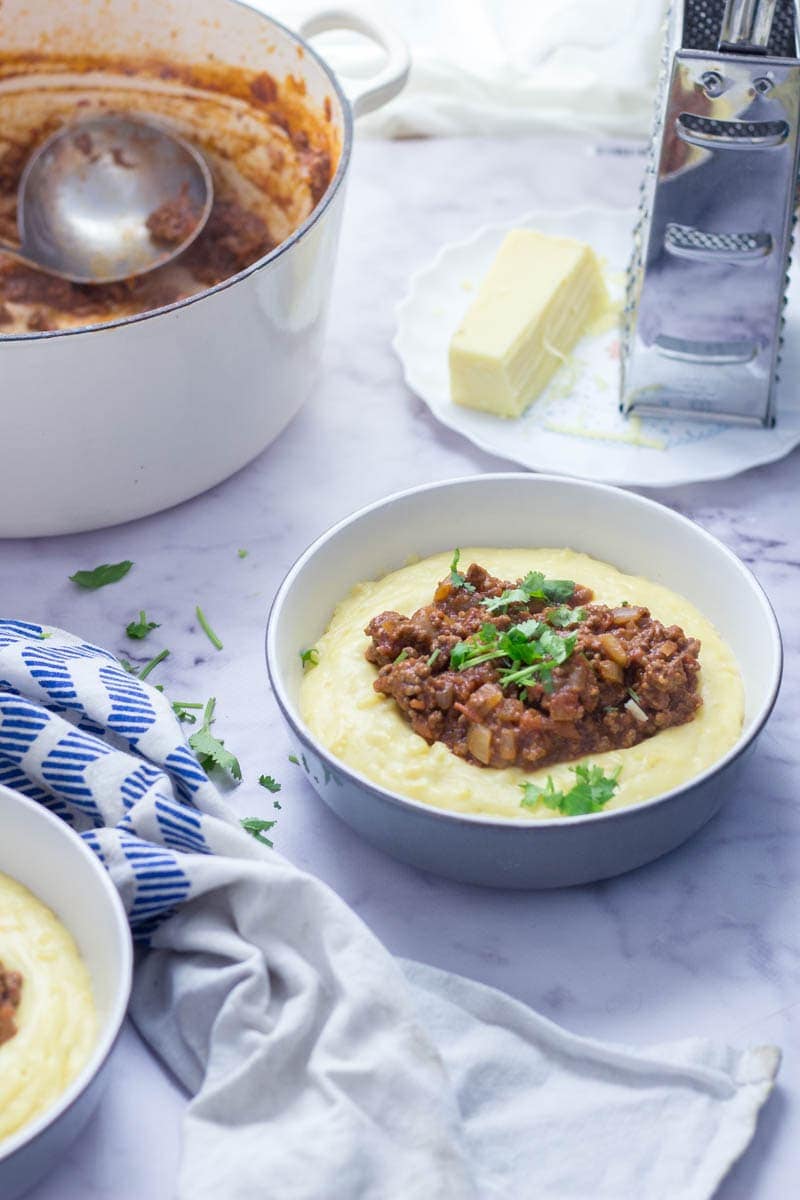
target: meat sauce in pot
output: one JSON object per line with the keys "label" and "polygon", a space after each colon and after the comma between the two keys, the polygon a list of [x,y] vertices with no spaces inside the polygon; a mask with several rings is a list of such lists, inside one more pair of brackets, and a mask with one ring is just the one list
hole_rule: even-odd
{"label": "meat sauce in pot", "polygon": [[[237,274],[269,253],[306,220],[326,190],[335,170],[340,148],[330,118],[330,103],[319,113],[307,102],[302,81],[291,76],[279,83],[268,74],[223,67],[183,69],[159,62],[132,63],[98,59],[52,61],[52,75],[74,74],[74,83],[44,87],[41,83],[51,68],[40,58],[27,63],[0,59],[0,80],[12,80],[12,89],[0,95],[0,238],[17,243],[16,197],[19,180],[27,159],[39,143],[65,123],[108,112],[127,113],[162,121],[205,153],[214,181],[214,205],[207,225],[195,242],[172,262],[145,275],[116,283],[96,285],[75,284],[26,267],[0,252],[0,334],[59,329],[106,322],[159,308],[196,294]],[[158,244],[180,241],[186,214],[176,205],[174,211],[151,213],[150,234]],[[91,83],[81,81],[91,73]]]}

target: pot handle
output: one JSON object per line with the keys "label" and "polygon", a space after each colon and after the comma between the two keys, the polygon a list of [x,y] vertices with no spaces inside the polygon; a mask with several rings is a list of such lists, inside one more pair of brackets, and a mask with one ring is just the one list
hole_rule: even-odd
{"label": "pot handle", "polygon": [[388,60],[377,74],[364,81],[338,78],[356,117],[378,109],[395,97],[405,87],[411,64],[410,55],[405,41],[389,26],[353,6],[324,8],[304,18],[299,27],[300,35],[307,39],[324,32],[335,30],[350,30],[363,35],[383,48]]}

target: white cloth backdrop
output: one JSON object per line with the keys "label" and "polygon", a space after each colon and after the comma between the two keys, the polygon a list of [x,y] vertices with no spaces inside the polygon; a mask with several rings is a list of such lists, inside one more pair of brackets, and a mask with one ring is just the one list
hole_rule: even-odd
{"label": "white cloth backdrop", "polygon": [[[311,10],[357,6],[392,23],[408,42],[412,56],[411,76],[406,90],[383,110],[359,120],[361,132],[390,137],[466,134],[512,134],[543,130],[641,137],[649,136],[666,0],[354,0],[337,5],[320,0],[252,0],[256,5],[294,28]],[[376,59],[366,46],[349,36],[328,34],[318,44],[336,68],[362,75]]]}

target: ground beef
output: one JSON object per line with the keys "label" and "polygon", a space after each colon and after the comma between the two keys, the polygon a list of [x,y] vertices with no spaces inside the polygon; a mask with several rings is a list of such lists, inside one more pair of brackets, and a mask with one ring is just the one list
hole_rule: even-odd
{"label": "ground beef", "polygon": [[6,305],[0,303],[0,326],[13,323],[13,315]]}
{"label": "ground beef", "polygon": [[148,217],[146,223],[151,239],[155,242],[171,246],[176,246],[185,241],[194,231],[201,214],[188,193],[188,186],[184,183],[178,195],[158,206]]}
{"label": "ground beef", "polygon": [[544,599],[510,604],[506,611],[491,615],[481,602],[521,585],[497,579],[474,563],[465,574],[466,587],[444,579],[437,588],[433,602],[409,616],[387,611],[372,619],[365,631],[372,641],[365,656],[380,669],[373,687],[395,700],[415,731],[430,743],[441,741],[456,755],[479,765],[501,767],[515,764],[527,770],[615,749],[630,747],[668,727],[690,722],[702,702],[698,692],[700,643],[675,626],[665,626],[640,605],[610,607],[594,603],[591,590],[576,584],[564,605],[581,609],[579,621],[555,632],[576,636],[574,652],[542,681],[502,684],[501,675],[509,660],[491,660],[457,671],[450,666],[452,648],[490,624],[502,633],[523,622],[556,620],[555,606]]}
{"label": "ground beef", "polygon": [[15,1020],[17,1010],[21,1001],[22,975],[18,972],[6,970],[0,960],[0,1045],[15,1035],[17,1031]]}
{"label": "ground beef", "polygon": [[257,215],[231,200],[216,200],[205,228],[196,240],[184,253],[180,260],[198,280],[210,286],[237,273],[270,251],[275,244],[264,221]]}
{"label": "ground beef", "polygon": [[[107,284],[87,285],[72,283],[9,260],[0,270],[0,296],[8,302],[37,305],[37,310],[28,320],[28,329],[53,329],[58,323],[51,319],[47,310],[78,315],[90,321],[113,315],[122,310],[145,311],[176,302],[183,294],[172,279],[164,276],[160,270],[126,280]],[[219,201],[214,204],[207,225],[197,239],[178,259],[205,285],[211,286],[236,273],[268,252],[274,245],[265,224],[259,217],[232,201]]]}

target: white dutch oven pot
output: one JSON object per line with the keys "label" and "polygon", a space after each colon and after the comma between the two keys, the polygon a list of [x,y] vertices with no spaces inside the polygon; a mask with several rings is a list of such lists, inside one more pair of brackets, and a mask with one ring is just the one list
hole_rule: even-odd
{"label": "white dutch oven pot", "polygon": [[304,80],[309,101],[317,108],[330,100],[332,122],[343,147],[335,177],[311,216],[288,240],[244,271],[196,297],[141,315],[85,329],[0,336],[0,538],[77,532],[140,517],[180,502],[223,480],[261,452],[276,437],[306,399],[318,375],[324,320],[330,292],[351,148],[353,117],[381,106],[402,88],[409,70],[408,54],[401,40],[358,10],[332,8],[307,18],[301,30],[308,37],[332,29],[352,29],[376,41],[387,55],[379,74],[345,91],[334,75],[303,38],[237,0],[67,0],[4,0],[0,12],[0,43],[4,54],[31,52],[49,33],[48,50],[77,54],[109,30],[108,53],[202,62],[211,53],[221,62],[281,78],[289,73]]}

